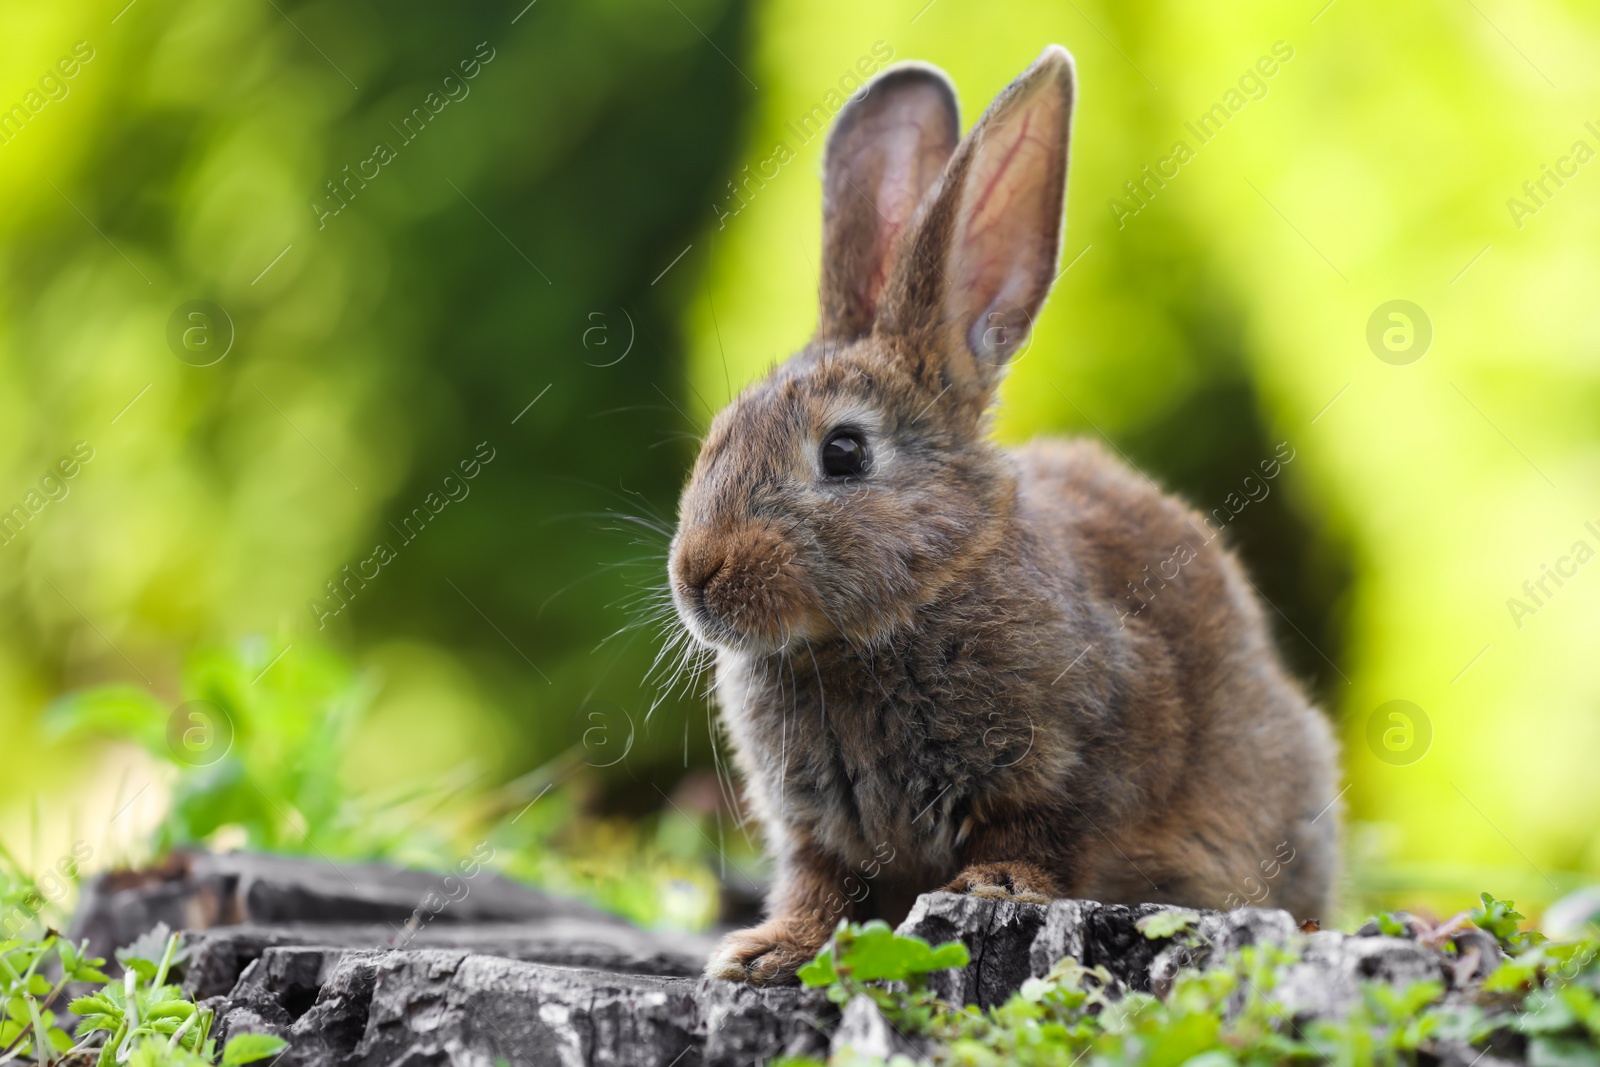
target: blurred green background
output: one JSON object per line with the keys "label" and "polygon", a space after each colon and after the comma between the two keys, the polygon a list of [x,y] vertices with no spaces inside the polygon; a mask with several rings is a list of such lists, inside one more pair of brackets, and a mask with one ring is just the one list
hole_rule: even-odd
{"label": "blurred green background", "polygon": [[[1097,435],[1226,526],[1261,591],[1287,660],[1340,726],[1351,816],[1347,905],[1456,909],[1487,888],[1536,909],[1599,874],[1600,574],[1574,546],[1600,544],[1600,68],[1600,14],[1578,3],[1451,0],[1407,7],[1355,0],[1223,5],[842,0],[516,0],[453,10],[417,3],[113,0],[0,6],[0,441],[0,744],[0,837],[36,868],[85,837],[104,866],[186,839],[446,864],[492,826],[517,873],[667,926],[706,922],[720,882],[760,878],[718,778],[716,724],[690,686],[664,694],[650,614],[677,491],[712,409],[803,342],[814,323],[822,138],[809,132],[885,61],[920,58],[952,74],[969,122],[1050,41],[1076,53],[1080,84],[1062,278],[1002,396],[1001,436]],[[217,763],[183,750],[195,698],[237,733]],[[1277,479],[1247,481],[1264,459],[1288,457]]]}

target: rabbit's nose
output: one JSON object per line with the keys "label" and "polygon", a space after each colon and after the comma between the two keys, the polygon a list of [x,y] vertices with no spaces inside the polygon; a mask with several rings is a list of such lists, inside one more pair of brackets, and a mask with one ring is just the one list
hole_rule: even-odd
{"label": "rabbit's nose", "polygon": [[689,553],[680,561],[679,574],[683,585],[697,597],[703,599],[705,590],[711,582],[726,566],[726,556],[718,552]]}

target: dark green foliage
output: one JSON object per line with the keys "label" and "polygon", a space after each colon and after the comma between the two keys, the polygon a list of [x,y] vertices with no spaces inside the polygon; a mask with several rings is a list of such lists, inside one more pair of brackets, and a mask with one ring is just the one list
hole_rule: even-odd
{"label": "dark green foliage", "polygon": [[[410,428],[413,468],[394,496],[393,521],[423,499],[456,460],[485,439],[502,453],[451,522],[427,530],[353,614],[352,634],[366,641],[403,635],[453,648],[501,699],[513,761],[538,762],[585,732],[587,710],[615,703],[636,718],[640,761],[680,751],[681,714],[674,705],[648,732],[643,715],[653,695],[645,681],[656,641],[624,638],[594,654],[607,635],[634,620],[620,605],[642,584],[659,584],[665,536],[605,519],[607,510],[654,517],[669,515],[689,450],[672,435],[697,430],[672,408],[681,395],[675,276],[650,284],[709,221],[706,207],[733,152],[746,92],[741,78],[702,38],[660,51],[645,38],[649,25],[682,18],[670,8],[635,12],[599,6],[533,8],[517,25],[503,73],[479,112],[462,111],[487,145],[456,167],[438,163],[473,203],[452,194],[448,210],[390,232],[400,267],[379,318],[416,319],[401,403]],[[412,4],[410,43],[394,60],[396,80],[435,61],[439,41],[500,37],[519,3],[481,15],[476,37],[459,27],[462,11]],[[736,51],[745,15],[742,3],[717,3],[701,10],[702,26],[726,51]],[[539,266],[537,273],[477,212],[478,208]],[[513,426],[510,421],[548,385],[551,390]],[[616,366],[600,366],[619,357],[636,329],[630,353]],[[371,535],[393,539],[385,521]]]}
{"label": "dark green foliage", "polygon": [[59,699],[47,712],[46,725],[60,736],[109,736],[134,741],[178,771],[171,806],[151,845],[153,853],[203,843],[222,826],[239,827],[248,848],[371,859],[399,857],[402,848],[419,855],[425,852],[428,831],[409,824],[408,812],[432,793],[421,785],[406,793],[359,797],[344,787],[342,771],[372,687],[332,653],[307,644],[264,671],[280,650],[258,642],[247,642],[230,649],[195,653],[185,666],[182,703],[173,708],[138,686],[109,686]]}
{"label": "dark green foliage", "polygon": [[[109,29],[105,12],[53,10],[34,34],[53,40],[87,35],[98,52],[72,95],[26,143],[59,136],[45,172],[25,161],[30,201],[7,214],[3,350],[31,399],[16,436],[19,470],[45,469],[80,436],[99,451],[72,491],[12,546],[0,635],[16,663],[34,665],[26,691],[58,692],[106,676],[159,692],[187,649],[253,632],[274,634],[275,647],[330,638],[363,661],[386,650],[466,707],[473,725],[497,737],[484,765],[501,781],[548,759],[584,734],[593,707],[623,710],[636,721],[633,763],[609,775],[670,759],[681,776],[687,705],[671,700],[644,722],[657,690],[646,678],[658,644],[631,632],[595,654],[604,638],[638,618],[622,603],[661,578],[662,533],[618,528],[606,511],[665,517],[691,455],[678,325],[686,287],[704,278],[703,233],[740,141],[751,88],[725,56],[742,56],[750,6],[741,0],[452,5],[250,0],[222,19],[203,1],[133,7]],[[230,314],[238,341],[215,366],[185,366],[169,351],[164,330],[172,309],[195,299],[213,300]],[[398,127],[463,62],[494,54],[414,139]],[[442,484],[483,443],[496,457],[446,508]],[[380,141],[398,153],[376,178],[352,179]],[[38,553],[55,586],[18,580],[23,553]],[[68,638],[87,618],[112,639],[91,649]],[[377,577],[361,565],[381,542],[396,552]],[[700,716],[687,747],[703,761],[710,745]],[[111,418],[148,384],[149,391],[113,429]],[[426,745],[421,730],[395,747]],[[656,281],[692,241],[689,257]]]}
{"label": "dark green foliage", "polygon": [[[674,809],[637,821],[592,819],[581,810],[581,782],[572,781],[588,754],[581,745],[491,793],[465,790],[461,774],[370,793],[351,788],[346,771],[363,755],[356,742],[374,683],[328,649],[303,641],[290,657],[257,640],[229,648],[195,653],[184,667],[183,700],[175,709],[139,687],[109,685],[58,699],[46,715],[47,727],[64,738],[107,737],[134,742],[172,769],[172,803],[148,844],[147,854],[158,857],[175,848],[207,847],[225,832],[232,844],[267,851],[355,860],[377,860],[453,872],[469,856],[482,866],[563,895],[580,897],[646,926],[703,927],[715,916],[719,888],[710,867],[716,848],[697,815]],[[728,841],[737,862],[751,864],[755,859]]]}

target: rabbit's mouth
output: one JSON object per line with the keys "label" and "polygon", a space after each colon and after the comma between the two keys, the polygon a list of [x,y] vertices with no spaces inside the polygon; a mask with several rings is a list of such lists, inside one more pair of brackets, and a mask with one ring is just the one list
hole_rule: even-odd
{"label": "rabbit's mouth", "polygon": [[670,568],[672,595],[679,616],[700,643],[739,652],[766,653],[780,651],[798,640],[819,636],[820,612],[793,547],[774,530],[763,525],[733,530],[692,529],[681,531],[673,547]]}

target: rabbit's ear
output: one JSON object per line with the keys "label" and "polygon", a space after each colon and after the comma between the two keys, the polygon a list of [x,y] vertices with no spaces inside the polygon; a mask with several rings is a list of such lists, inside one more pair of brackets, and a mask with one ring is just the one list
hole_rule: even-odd
{"label": "rabbit's ear", "polygon": [[901,237],[909,232],[922,197],[944,169],[960,138],[958,106],[952,85],[939,69],[919,64],[899,64],[883,72],[841,110],[826,144],[819,337],[848,340],[869,332]]}
{"label": "rabbit's ear", "polygon": [[[1061,240],[1069,139],[1075,88],[1074,62],[1067,50],[1053,44],[999,96],[962,142],[897,265],[895,278],[880,319],[880,328],[899,333],[933,332],[945,352],[960,348],[971,354],[981,386],[992,389],[1005,365],[1021,348],[1054,279]],[[974,368],[951,365],[949,369],[962,378]]]}

